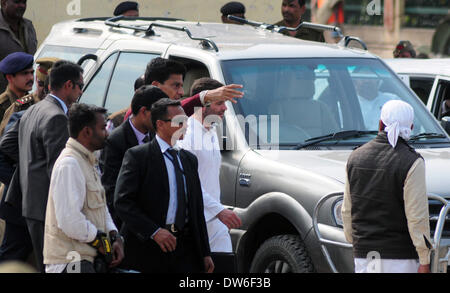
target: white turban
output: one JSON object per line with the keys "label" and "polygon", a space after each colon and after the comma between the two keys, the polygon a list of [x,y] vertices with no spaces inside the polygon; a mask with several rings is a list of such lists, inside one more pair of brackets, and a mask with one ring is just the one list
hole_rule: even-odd
{"label": "white turban", "polygon": [[387,135],[389,143],[395,148],[399,136],[405,140],[409,140],[411,133],[411,128],[413,123],[414,117],[414,111],[412,107],[407,103],[400,100],[392,100],[385,103],[381,111],[381,120],[385,126],[385,131]]}

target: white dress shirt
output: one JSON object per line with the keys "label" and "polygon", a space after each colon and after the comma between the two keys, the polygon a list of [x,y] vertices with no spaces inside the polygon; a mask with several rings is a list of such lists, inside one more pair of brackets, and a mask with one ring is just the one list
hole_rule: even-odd
{"label": "white dress shirt", "polygon": [[[171,160],[172,158],[171,154],[168,153],[168,149],[173,148],[169,144],[162,139],[158,134],[155,137],[161,150],[167,170],[169,183],[169,194],[170,192],[169,205],[166,220],[166,225],[174,224],[175,222],[178,203],[177,198],[177,185],[175,171],[174,166]],[[178,156],[178,162],[180,167],[183,172],[184,170],[181,161]],[[186,180],[184,176],[183,177],[186,195],[187,193],[186,184]],[[154,235],[161,229],[157,229],[152,236],[153,240]]]}
{"label": "white dress shirt", "polygon": [[214,252],[232,252],[232,247],[231,240],[227,226],[220,221],[217,216],[224,208],[220,201],[220,180],[221,156],[219,143],[215,126],[207,130],[193,115],[188,120],[188,125],[183,140],[177,142],[178,146],[193,153],[198,158],[198,171],[202,187],[205,219],[206,221],[211,251]]}
{"label": "white dress shirt", "polygon": [[137,139],[139,145],[146,143],[144,141],[145,137],[149,135],[148,133],[146,134],[145,134],[141,132],[136,128],[132,122],[131,118],[129,118],[128,121]]}
{"label": "white dress shirt", "polygon": [[51,96],[57,100],[61,105],[65,114],[67,115],[68,109],[68,108],[64,101],[61,100],[61,99],[56,96],[52,94],[49,95]]}
{"label": "white dress shirt", "polygon": [[[54,190],[53,199],[57,224],[59,228],[70,238],[85,243],[93,242],[97,234],[97,229],[85,216],[82,211],[86,196],[86,184],[84,175],[76,159],[67,156],[55,164],[52,174],[51,186],[50,189]],[[52,265],[46,265],[46,273],[61,273],[68,264],[54,264]],[[117,229],[108,210],[106,210],[106,221],[107,233]]]}

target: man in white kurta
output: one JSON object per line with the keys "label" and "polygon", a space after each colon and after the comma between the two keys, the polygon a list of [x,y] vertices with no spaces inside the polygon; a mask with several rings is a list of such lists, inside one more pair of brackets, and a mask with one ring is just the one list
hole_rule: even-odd
{"label": "man in white kurta", "polygon": [[[241,225],[241,221],[237,215],[232,211],[225,208],[220,201],[220,178],[221,156],[219,142],[216,129],[216,125],[220,123],[227,108],[224,102],[213,102],[208,107],[199,108],[188,120],[188,124],[186,132],[183,139],[178,142],[178,146],[193,153],[198,158],[198,171],[203,192],[204,210],[208,233],[211,252],[232,252],[232,246],[229,229],[237,228]],[[209,78],[206,82],[212,82]]]}
{"label": "man in white kurta", "polygon": [[[362,273],[376,272],[381,273],[420,273],[429,272],[430,256],[430,233],[428,203],[426,194],[425,165],[423,158],[407,145],[413,126],[414,115],[413,108],[405,102],[398,100],[394,100],[387,103],[382,107],[378,137],[351,153],[347,165],[347,174],[342,212],[344,231],[347,241],[353,244],[353,250],[355,257],[355,273]],[[369,251],[366,258],[362,257],[365,251]]]}

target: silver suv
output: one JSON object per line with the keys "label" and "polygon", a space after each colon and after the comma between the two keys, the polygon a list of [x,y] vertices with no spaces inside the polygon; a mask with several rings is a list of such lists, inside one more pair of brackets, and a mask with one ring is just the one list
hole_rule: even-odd
{"label": "silver suv", "polygon": [[[244,85],[245,97],[236,104],[229,103],[220,135],[223,139],[223,160],[221,172],[222,203],[235,211],[243,220],[243,228],[231,231],[240,272],[327,272],[331,270],[313,227],[313,212],[320,198],[332,193],[343,194],[346,162],[352,150],[374,138],[377,133],[377,124],[382,104],[388,99],[401,99],[412,105],[415,112],[414,131],[411,143],[427,161],[427,191],[449,198],[450,192],[447,182],[450,169],[450,138],[413,92],[377,57],[365,51],[346,47],[347,39],[338,45],[304,41],[282,35],[278,27],[188,22],[178,20],[138,19],[96,19],[75,20],[56,24],[37,52],[35,57],[54,56],[76,61],[82,56],[86,83],[80,102],[102,105],[112,113],[128,106],[133,95],[133,85],[136,78],[142,75],[148,62],[157,56],[178,60],[188,68],[183,84],[186,94],[195,79],[208,76],[227,84],[235,83]],[[323,204],[318,220],[322,237],[345,243],[340,212],[342,200],[338,198],[331,198]],[[352,249],[328,246],[330,257],[340,272],[353,272]],[[440,207],[437,201],[430,201],[430,221],[434,228]],[[450,231],[445,230],[442,245],[449,245]],[[372,103],[367,97],[373,97]]]}

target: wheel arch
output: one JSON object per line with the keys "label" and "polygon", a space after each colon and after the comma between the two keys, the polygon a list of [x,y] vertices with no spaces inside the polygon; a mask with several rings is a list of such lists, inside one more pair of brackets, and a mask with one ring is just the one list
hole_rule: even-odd
{"label": "wheel arch", "polygon": [[243,221],[245,232],[239,240],[237,246],[236,252],[238,256],[238,268],[240,272],[248,272],[255,253],[262,243],[273,236],[287,234],[299,235],[302,240],[306,237],[312,226],[312,218],[302,205],[291,196],[281,193],[274,192],[262,196],[256,199],[246,210],[236,209],[236,211]]}

